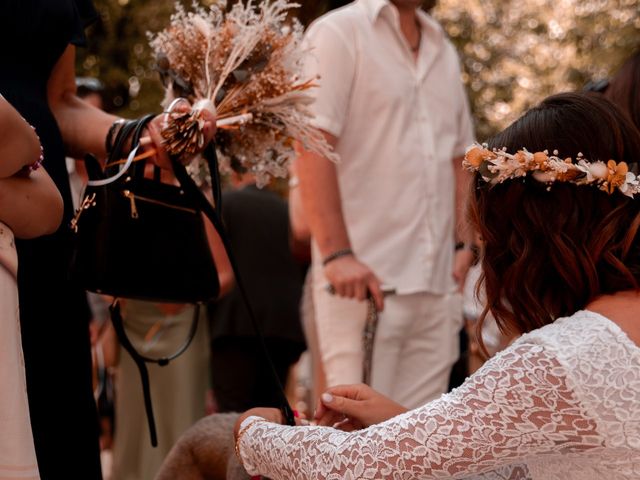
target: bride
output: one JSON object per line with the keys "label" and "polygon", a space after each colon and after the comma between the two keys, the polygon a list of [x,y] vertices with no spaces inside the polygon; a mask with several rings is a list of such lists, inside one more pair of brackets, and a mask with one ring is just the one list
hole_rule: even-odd
{"label": "bride", "polygon": [[493,358],[458,389],[410,412],[365,386],[336,387],[326,392],[316,415],[317,427],[282,427],[278,410],[252,409],[241,417],[236,425],[237,450],[248,472],[275,479],[533,479],[640,479],[640,185],[636,176],[640,160],[640,133],[609,101],[585,94],[562,94],[550,97],[491,140],[488,146],[471,147],[463,164],[476,175],[470,197],[470,218],[483,239],[482,268],[488,308],[505,334],[523,334],[508,348]]}
{"label": "bride", "polygon": [[30,238],[51,233],[59,226],[62,216],[62,200],[52,180],[40,166],[43,156],[37,134],[0,95],[0,479],[38,479],[39,477],[29,417],[19,323],[17,279],[18,263],[13,234],[21,238]]}

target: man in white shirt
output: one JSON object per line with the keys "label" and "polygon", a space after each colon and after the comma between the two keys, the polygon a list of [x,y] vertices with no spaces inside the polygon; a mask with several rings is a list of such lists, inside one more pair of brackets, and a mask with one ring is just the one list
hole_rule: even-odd
{"label": "man in white shirt", "polygon": [[[305,38],[311,48],[307,73],[320,75],[312,109],[317,127],[321,129],[342,159],[335,164],[323,157],[305,151],[297,163],[303,204],[315,243],[313,255],[314,294],[319,342],[328,385],[361,382],[363,355],[361,338],[367,310],[366,298],[369,291],[380,312],[373,358],[372,386],[410,409],[440,395],[447,389],[450,370],[458,355],[458,333],[462,323],[461,302],[458,292],[473,257],[466,247],[454,254],[454,243],[466,240],[459,227],[467,179],[460,166],[465,147],[473,141],[472,125],[455,50],[438,24],[420,8],[421,0],[359,0],[319,18],[309,29]],[[327,285],[333,285],[334,296],[328,292]],[[394,292],[384,298],[383,289]]]}

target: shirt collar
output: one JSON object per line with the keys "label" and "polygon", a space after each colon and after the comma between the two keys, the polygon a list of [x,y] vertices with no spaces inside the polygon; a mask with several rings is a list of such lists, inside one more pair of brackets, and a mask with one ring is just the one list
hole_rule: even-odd
{"label": "shirt collar", "polygon": [[372,23],[376,21],[384,7],[391,6],[389,0],[359,0],[359,2],[366,12],[368,17]]}
{"label": "shirt collar", "polygon": [[[427,35],[438,42],[444,39],[444,32],[439,23],[423,10],[419,9],[417,13],[418,19]],[[388,0],[359,0],[360,5],[363,7],[369,19],[373,24],[379,17],[384,9],[395,9],[394,5]]]}

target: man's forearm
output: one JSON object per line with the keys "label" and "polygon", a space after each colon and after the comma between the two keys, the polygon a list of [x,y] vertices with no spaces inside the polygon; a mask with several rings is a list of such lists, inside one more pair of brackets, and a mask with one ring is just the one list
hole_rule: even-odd
{"label": "man's forearm", "polygon": [[[318,246],[323,257],[351,246],[342,210],[340,193],[335,165],[325,157],[305,151],[297,161],[298,175],[300,182],[300,192],[305,213],[312,235]],[[331,144],[335,146],[335,138],[326,135]]]}

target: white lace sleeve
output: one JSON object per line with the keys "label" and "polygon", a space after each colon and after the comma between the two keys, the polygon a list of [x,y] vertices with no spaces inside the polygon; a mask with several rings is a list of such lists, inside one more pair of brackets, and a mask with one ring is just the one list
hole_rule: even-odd
{"label": "white lace sleeve", "polygon": [[602,438],[598,435],[595,421],[586,414],[567,383],[567,371],[550,351],[537,344],[519,344],[496,356],[457,390],[429,404],[364,430],[348,433],[321,427],[287,427],[265,422],[254,422],[242,438],[240,448],[245,467],[252,474],[261,474],[275,480],[310,479],[362,479],[385,478],[402,479],[459,478],[507,469],[541,455],[580,453],[602,445]]}

